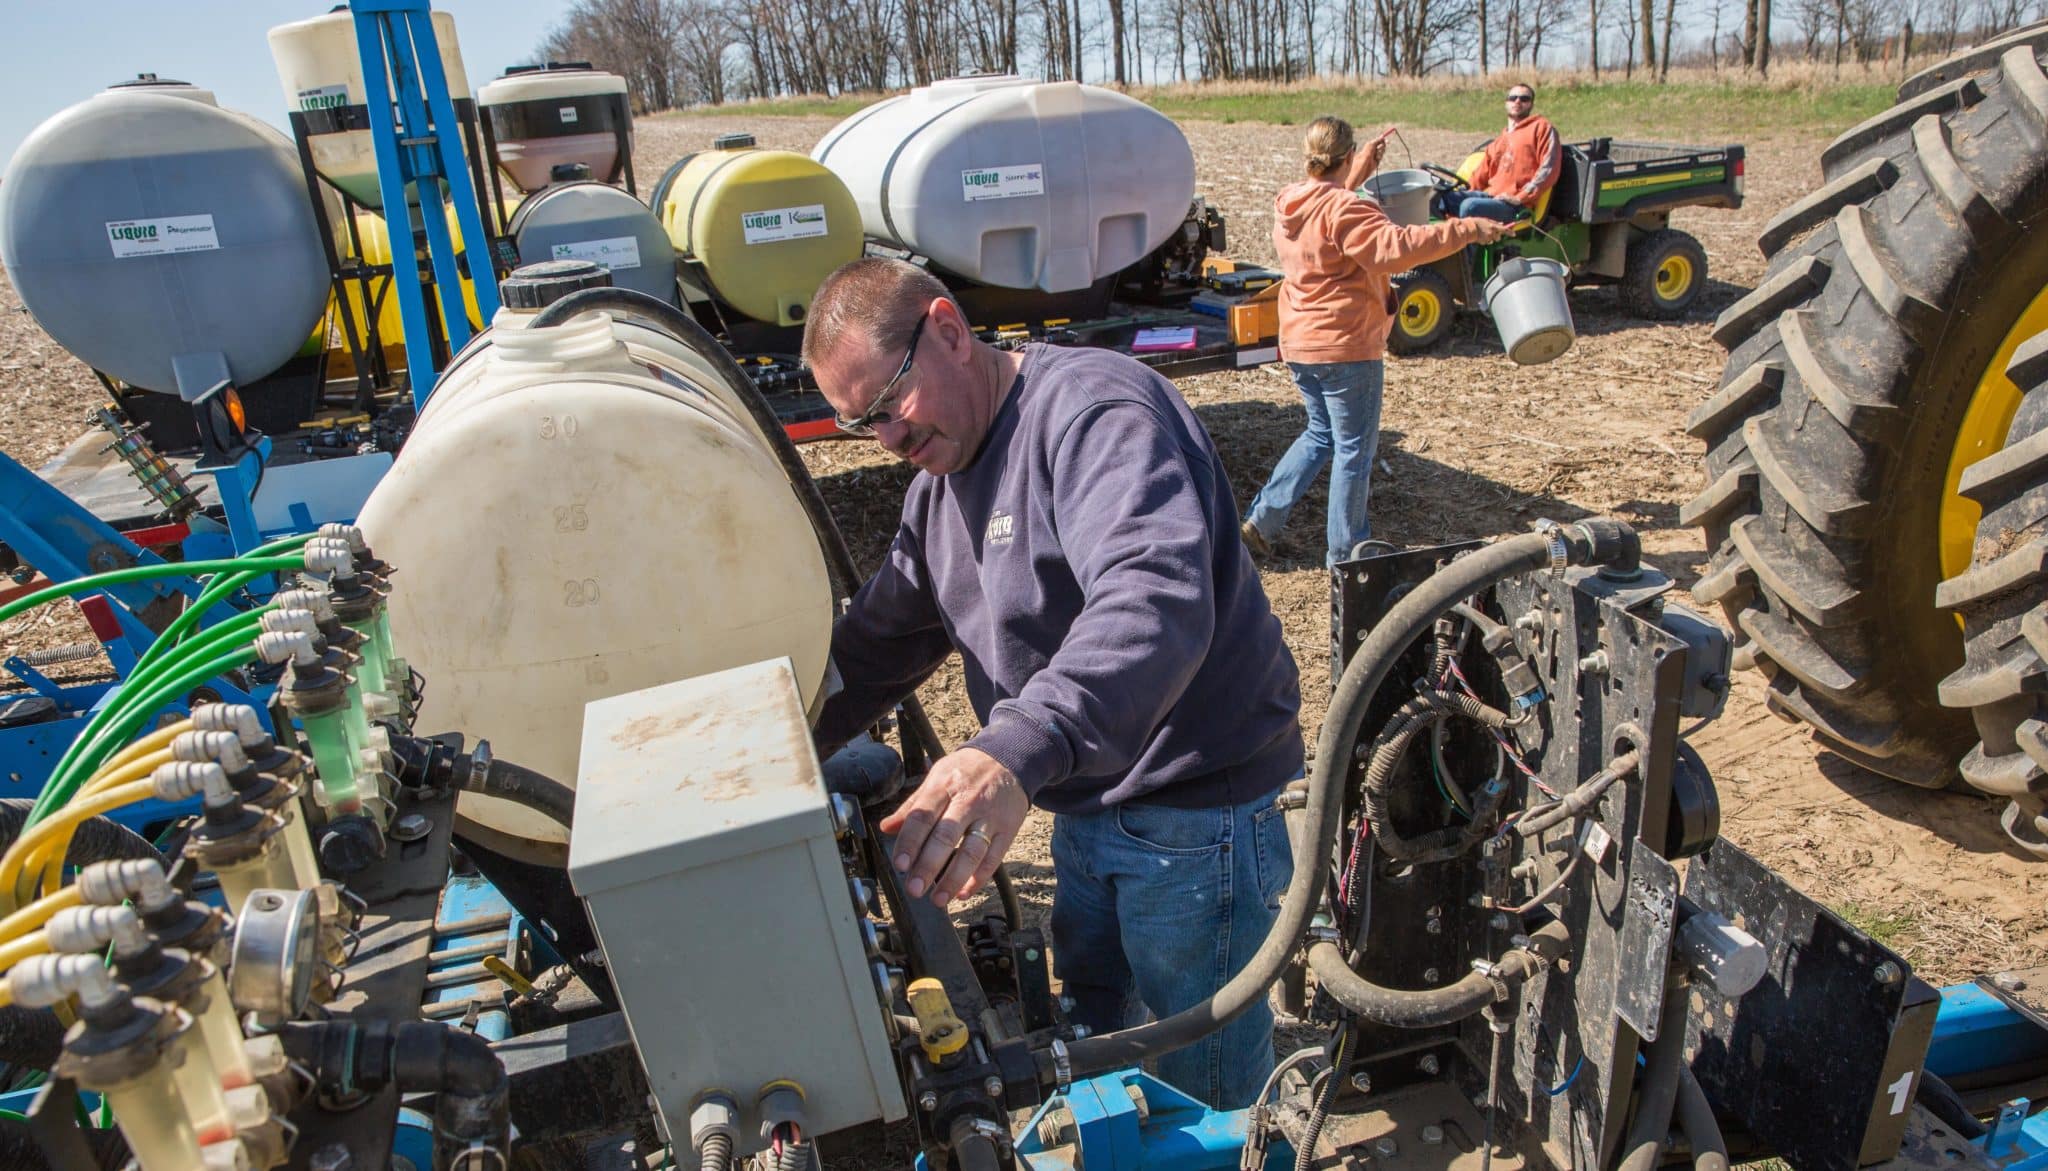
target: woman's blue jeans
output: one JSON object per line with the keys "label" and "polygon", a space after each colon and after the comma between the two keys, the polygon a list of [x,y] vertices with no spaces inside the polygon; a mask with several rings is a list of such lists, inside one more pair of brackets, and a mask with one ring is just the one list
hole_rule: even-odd
{"label": "woman's blue jeans", "polygon": [[[1141,1023],[1146,1012],[1162,1020],[1211,996],[1247,964],[1265,940],[1294,869],[1282,813],[1271,795],[1240,805],[1196,810],[1130,803],[1097,813],[1056,815],[1052,844],[1055,886],[1051,924],[1055,967],[1073,1004],[1069,1017],[1097,1034]],[[1264,1000],[1218,1032],[1158,1060],[1157,1073],[1168,1083],[1223,1110],[1248,1106],[1273,1068],[1273,1014]]]}
{"label": "woman's blue jeans", "polygon": [[1307,411],[1307,427],[1282,457],[1247,511],[1246,518],[1270,544],[1326,465],[1331,465],[1327,534],[1327,563],[1332,565],[1349,557],[1352,547],[1370,537],[1368,510],[1371,472],[1376,459],[1385,363],[1374,361],[1288,365]]}

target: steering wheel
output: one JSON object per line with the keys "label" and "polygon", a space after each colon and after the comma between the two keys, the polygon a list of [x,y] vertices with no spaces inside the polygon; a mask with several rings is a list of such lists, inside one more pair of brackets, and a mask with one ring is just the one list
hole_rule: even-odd
{"label": "steering wheel", "polygon": [[1419,167],[1437,178],[1451,190],[1455,191],[1468,189],[1469,183],[1455,172],[1449,169],[1433,163],[1423,162]]}

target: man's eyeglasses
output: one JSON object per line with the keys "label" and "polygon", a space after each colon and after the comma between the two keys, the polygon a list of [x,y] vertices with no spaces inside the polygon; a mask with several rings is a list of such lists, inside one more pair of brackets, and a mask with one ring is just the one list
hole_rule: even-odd
{"label": "man's eyeglasses", "polygon": [[1526,103],[1533,102],[1533,94],[1525,94],[1511,93],[1506,95],[1506,101],[1513,103]]}
{"label": "man's eyeglasses", "polygon": [[865,411],[851,419],[835,414],[835,424],[842,432],[861,437],[874,437],[877,426],[892,421],[893,400],[903,380],[911,370],[919,341],[928,317],[921,315],[913,330],[903,362],[895,374],[884,385]]}

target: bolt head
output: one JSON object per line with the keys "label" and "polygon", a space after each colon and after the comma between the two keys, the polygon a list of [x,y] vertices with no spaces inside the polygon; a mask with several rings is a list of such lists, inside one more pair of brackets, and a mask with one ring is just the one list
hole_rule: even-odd
{"label": "bolt head", "polygon": [[984,1080],[983,1089],[987,1096],[993,1099],[1000,1099],[1004,1091],[1004,1084],[1000,1077],[990,1076]]}
{"label": "bolt head", "polygon": [[1351,1075],[1349,1082],[1353,1089],[1360,1093],[1370,1093],[1372,1086],[1371,1078],[1368,1073],[1361,1071]]}
{"label": "bolt head", "polygon": [[928,1113],[936,1110],[938,1103],[938,1098],[935,1092],[927,1090],[919,1094],[918,1103],[919,1108]]}
{"label": "bolt head", "polygon": [[400,816],[391,827],[390,836],[402,842],[410,842],[427,836],[434,828],[431,819],[417,813],[409,813]]}
{"label": "bolt head", "polygon": [[1397,1142],[1392,1136],[1388,1135],[1375,1140],[1373,1144],[1373,1152],[1382,1158],[1392,1158],[1399,1153],[1399,1147]]}
{"label": "bolt head", "polygon": [[1440,971],[1436,967],[1426,968],[1423,974],[1423,978],[1425,982],[1432,985],[1438,982],[1440,978]]}
{"label": "bolt head", "polygon": [[1440,1062],[1435,1054],[1425,1054],[1419,1059],[1418,1068],[1424,1075],[1435,1076],[1440,1072]]}
{"label": "bolt head", "polygon": [[1900,982],[1904,977],[1904,971],[1898,963],[1887,960],[1880,963],[1873,971],[1873,978],[1880,984],[1888,985]]}
{"label": "bolt head", "polygon": [[1426,1145],[1439,1145],[1444,1142],[1445,1132],[1440,1125],[1430,1124],[1421,1128],[1419,1140]]}

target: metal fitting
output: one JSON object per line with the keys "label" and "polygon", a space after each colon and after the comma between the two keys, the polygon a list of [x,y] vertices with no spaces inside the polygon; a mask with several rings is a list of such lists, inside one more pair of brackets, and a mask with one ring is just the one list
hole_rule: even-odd
{"label": "metal fitting", "polygon": [[209,761],[174,760],[160,765],[151,773],[150,780],[158,798],[168,803],[180,802],[202,793],[212,794],[216,786],[233,796],[226,774],[220,764]]}
{"label": "metal fitting", "polygon": [[1579,659],[1578,666],[1581,673],[1605,675],[1610,671],[1610,660],[1606,650],[1597,650]]}
{"label": "metal fitting", "polygon": [[1418,1068],[1425,1076],[1435,1076],[1441,1071],[1441,1064],[1436,1054],[1425,1054],[1418,1060]]}
{"label": "metal fitting", "polygon": [[8,970],[7,980],[14,1002],[27,1007],[52,1007],[75,995],[88,1010],[110,1003],[123,994],[100,956],[85,954],[45,954],[24,958]]}
{"label": "metal fitting", "polygon": [[1349,1083],[1354,1090],[1362,1094],[1369,1094],[1372,1089],[1372,1081],[1370,1075],[1363,1070],[1352,1074],[1349,1079]]}
{"label": "metal fitting", "polygon": [[1004,1092],[1004,1083],[1000,1077],[992,1075],[984,1079],[983,1088],[985,1093],[989,1098],[1000,1101]]}
{"label": "metal fitting", "polygon": [[180,900],[180,896],[171,884],[161,863],[147,858],[100,862],[88,865],[78,873],[77,883],[87,904],[118,904],[132,899],[144,914],[164,909]]}
{"label": "metal fitting", "polygon": [[806,1126],[805,1105],[805,1094],[800,1084],[790,1079],[778,1079],[762,1086],[757,1099],[757,1112],[760,1117],[760,1136],[763,1142],[770,1141],[776,1128],[786,1123],[793,1123],[800,1127]]}
{"label": "metal fitting", "polygon": [[929,1090],[925,1090],[919,1095],[918,1102],[919,1109],[929,1114],[936,1110],[938,1105],[938,1098],[936,1092]]}
{"label": "metal fitting", "polygon": [[353,553],[344,544],[338,547],[326,544],[317,538],[304,546],[305,572],[330,574],[341,580],[349,580],[355,577]]}
{"label": "metal fitting", "polygon": [[1879,984],[1888,985],[1899,983],[1904,977],[1904,970],[1897,962],[1890,960],[1884,960],[1873,970],[1873,977]]}
{"label": "metal fitting", "polygon": [[[270,741],[271,737],[264,727],[260,715],[254,707],[242,704],[215,703],[199,705],[192,709],[191,718],[194,729],[203,732],[233,732],[237,737],[240,745],[246,748],[257,748]],[[293,591],[305,594],[312,591]]]}
{"label": "metal fitting", "polygon": [[52,915],[44,927],[52,951],[60,953],[99,953],[112,942],[118,955],[133,955],[148,948],[149,940],[138,915],[132,907],[124,905],[94,905],[65,908]]}
{"label": "metal fitting", "polygon": [[242,740],[237,732],[228,730],[208,731],[194,730],[180,734],[172,740],[170,747],[174,760],[181,761],[218,763],[228,773],[239,773],[249,768],[252,763],[244,749]]}
{"label": "metal fitting", "polygon": [[336,522],[328,522],[322,524],[317,531],[318,535],[316,539],[344,542],[352,552],[363,552],[369,549],[365,536],[360,527],[352,523]]}
{"label": "metal fitting", "polygon": [[1066,1044],[1060,1039],[1056,1038],[1051,1042],[1050,1051],[1054,1070],[1055,1092],[1064,1093],[1072,1083],[1072,1069],[1070,1056]]}
{"label": "metal fitting", "polygon": [[736,1099],[727,1091],[720,1088],[701,1092],[689,1110],[689,1139],[692,1149],[701,1154],[707,1141],[715,1135],[724,1135],[731,1141],[737,1141],[739,1110]]}
{"label": "metal fitting", "polygon": [[279,608],[301,610],[311,612],[319,623],[324,623],[337,619],[333,605],[331,593],[324,589],[303,587],[280,592],[271,599]]}
{"label": "metal fitting", "polygon": [[261,613],[259,620],[259,627],[265,631],[284,632],[299,631],[313,637],[319,637],[318,624],[314,614],[309,610],[297,609],[273,609]]}
{"label": "metal fitting", "polygon": [[258,656],[266,663],[274,665],[289,663],[297,666],[310,667],[319,663],[320,656],[313,646],[312,637],[301,631],[265,631],[256,637],[255,646]]}

